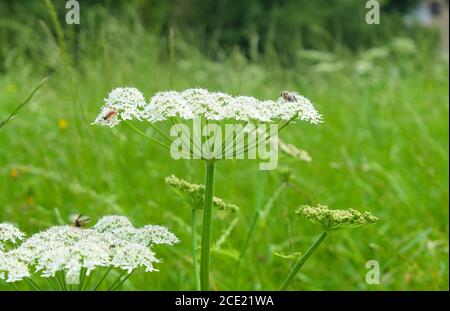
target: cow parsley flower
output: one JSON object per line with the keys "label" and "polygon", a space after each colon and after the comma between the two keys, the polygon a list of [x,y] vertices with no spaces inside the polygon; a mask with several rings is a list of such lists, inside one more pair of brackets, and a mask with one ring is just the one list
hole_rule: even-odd
{"label": "cow parsley flower", "polygon": [[6,280],[6,282],[14,282],[19,281],[26,277],[30,277],[30,273],[26,264],[20,261],[16,258],[7,252],[0,251],[0,280]]}
{"label": "cow parsley flower", "polygon": [[3,246],[5,242],[8,242],[15,243],[19,240],[22,240],[24,237],[26,235],[13,225],[8,223],[0,223],[0,251],[3,250],[4,246]]}
{"label": "cow parsley flower", "polygon": [[102,233],[105,232],[112,232],[121,228],[128,228],[133,227],[132,223],[126,217],[122,216],[112,215],[108,215],[110,216],[105,216],[99,219],[98,222],[94,225],[93,229],[97,231]]}
{"label": "cow parsley flower", "polygon": [[[230,155],[238,157],[247,153],[250,158],[256,158],[253,154],[256,146],[261,147],[269,141],[276,140],[278,131],[292,122],[304,121],[316,124],[322,122],[322,116],[315,108],[309,99],[299,94],[285,91],[281,93],[279,98],[275,100],[262,100],[249,96],[234,96],[220,92],[211,92],[205,89],[193,88],[180,91],[165,91],[156,93],[150,100],[148,104],[142,104],[140,100],[132,105],[124,105],[125,100],[108,100],[94,124],[114,126],[123,120],[136,119],[147,122],[165,142],[161,141],[139,129],[127,122],[136,132],[170,151],[173,158],[201,159],[206,161],[206,175],[205,186],[195,185],[171,176],[165,181],[188,197],[192,206],[192,223],[195,224],[195,210],[203,206],[204,212],[202,229],[200,283],[203,290],[209,290],[209,266],[212,213],[212,206],[222,209],[238,212],[237,206],[226,203],[213,195],[215,161]],[[270,135],[259,135],[257,140],[251,139],[244,147],[245,139],[244,130],[250,131],[247,136],[254,138],[254,129],[249,130],[246,125],[252,126],[256,124],[265,126],[269,123]],[[171,128],[170,137],[153,123],[168,120],[176,125]],[[222,125],[227,132],[227,125],[232,125],[232,135],[222,136]],[[266,165],[261,169],[271,169],[277,158],[270,153],[271,164]],[[208,126],[196,134],[196,123],[201,126],[203,122]],[[212,129],[214,136],[206,139],[204,132]],[[189,132],[189,120],[193,120],[193,137]],[[182,136],[173,139],[175,133],[181,131]],[[110,101],[114,103],[118,102],[117,107],[113,107]],[[193,238],[196,226],[192,225]],[[187,124],[179,124],[184,120]]]}
{"label": "cow parsley flower", "polygon": [[[186,197],[193,208],[203,209],[203,205],[205,186],[198,184],[193,184],[183,179],[179,178],[174,175],[172,175],[165,178],[166,184],[167,184]],[[217,209],[225,211],[229,211],[235,214],[239,212],[239,207],[233,204],[226,202],[220,198],[216,197],[213,197],[213,204]]]}
{"label": "cow parsley flower", "polygon": [[298,120],[311,122],[316,124],[322,122],[322,117],[307,98],[296,93],[294,101],[289,101],[281,97],[277,100],[266,100],[262,101],[250,96],[233,96],[220,92],[211,92],[205,89],[197,88],[187,89],[181,92],[173,91],[157,92],[147,105],[141,92],[134,88],[115,88],[105,100],[105,104],[93,124],[104,125],[112,127],[124,120],[143,119],[152,123],[177,117],[186,120],[202,117],[209,120],[219,121],[229,119],[251,122],[267,122],[294,121]]}
{"label": "cow parsley flower", "polygon": [[134,227],[126,217],[118,216],[107,216],[100,219],[93,228],[80,228],[66,225],[53,227],[33,235],[27,239],[19,246],[7,252],[0,252],[0,277],[7,278],[7,282],[14,282],[30,275],[29,269],[39,272],[42,277],[54,277],[58,271],[64,271],[67,284],[77,284],[84,270],[87,276],[95,269],[99,267],[119,268],[129,273],[139,267],[144,267],[146,272],[157,271],[152,264],[160,262],[150,247],[154,244],[162,244],[173,245],[179,242],[178,238],[165,227],[150,225],[139,228]]}
{"label": "cow parsley flower", "polygon": [[109,232],[115,236],[140,244],[145,245],[162,244],[173,245],[180,242],[178,238],[166,227],[157,225],[147,225],[141,228],[135,228],[127,218],[122,216],[116,216],[106,216],[101,218],[93,228],[95,230],[102,233],[106,233]]}
{"label": "cow parsley flower", "polygon": [[330,209],[326,206],[320,204],[314,207],[308,206],[302,206],[297,209],[296,213],[305,218],[322,227],[326,231],[356,228],[369,224],[374,223],[380,219],[368,212],[364,212],[362,213],[354,209],[342,210],[336,210]]}
{"label": "cow parsley flower", "polygon": [[314,207],[304,205],[298,208],[296,213],[318,225],[324,230],[321,234],[312,244],[307,250],[304,255],[302,255],[291,269],[284,279],[280,287],[280,290],[286,290],[299,271],[311,255],[326,238],[329,235],[330,231],[336,230],[349,229],[359,227],[376,222],[379,219],[368,212],[361,213],[353,209],[345,210],[333,210],[323,205],[318,205]]}
{"label": "cow parsley flower", "polygon": [[169,119],[173,117],[177,117],[187,120],[202,117],[206,119],[216,121],[228,119],[232,119],[240,121],[257,122],[272,122],[301,120],[313,123],[321,123],[322,117],[308,99],[298,94],[295,95],[295,101],[288,101],[282,98],[275,101],[271,100],[262,101],[250,96],[233,96],[219,92],[210,92],[205,89],[187,89],[181,92],[172,91],[160,92],[154,95],[149,103],[144,109],[141,115],[143,119],[153,122]]}
{"label": "cow parsley flower", "polygon": [[138,89],[129,87],[117,88],[111,91],[105,100],[105,103],[101,109],[100,113],[92,124],[94,124],[112,127],[117,125],[124,120],[130,120],[135,118],[139,119],[142,109],[146,104],[144,96]]}
{"label": "cow parsley flower", "polygon": [[153,244],[163,244],[172,245],[176,244],[180,242],[178,238],[171,232],[166,227],[157,225],[147,225],[137,230],[135,235],[134,240],[142,244],[152,245]]}

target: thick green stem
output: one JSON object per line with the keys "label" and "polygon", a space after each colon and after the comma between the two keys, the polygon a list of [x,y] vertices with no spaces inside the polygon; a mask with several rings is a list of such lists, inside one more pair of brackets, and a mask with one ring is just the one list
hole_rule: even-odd
{"label": "thick green stem", "polygon": [[11,287],[12,285],[12,287],[15,291],[19,291],[18,287],[13,283],[8,283]]}
{"label": "thick green stem", "polygon": [[48,278],[46,278],[49,283],[54,291],[58,291],[58,288],[57,287],[53,282],[49,276]]}
{"label": "thick green stem", "polygon": [[200,275],[201,290],[205,291],[209,289],[209,276],[210,254],[211,227],[212,213],[213,194],[214,182],[214,172],[215,164],[214,160],[206,162],[207,168],[205,184],[205,194],[204,201],[203,218],[202,231],[201,252]]}
{"label": "thick green stem", "polygon": [[305,263],[310,256],[320,244],[327,236],[328,234],[327,232],[323,232],[320,237],[316,240],[315,241],[307,251],[299,260],[291,270],[283,282],[280,288],[280,291],[284,291],[289,285],[300,269]]}
{"label": "thick green stem", "polygon": [[132,275],[135,270],[132,271],[125,276],[116,286],[113,287],[115,288],[112,288],[112,291],[114,291],[121,287],[126,280]]}
{"label": "thick green stem", "polygon": [[118,277],[108,289],[107,291],[112,291],[117,287],[115,286],[120,286],[121,284],[121,280],[123,276],[127,271],[125,270],[121,272]]}
{"label": "thick green stem", "polygon": [[96,291],[105,279],[109,273],[112,269],[112,267],[109,267],[105,273],[103,275],[100,280],[94,288],[93,291]]}
{"label": "thick green stem", "polygon": [[198,270],[198,262],[196,249],[197,245],[196,235],[197,237],[196,230],[196,208],[192,208],[191,221],[191,227],[192,241],[191,248],[192,256],[193,268],[193,272],[195,280],[195,286],[196,290],[200,290],[200,280]]}
{"label": "thick green stem", "polygon": [[83,285],[83,286],[82,290],[85,291],[86,291],[91,281],[92,276],[94,273],[95,272],[91,271],[86,281]]}
{"label": "thick green stem", "polygon": [[33,289],[38,291],[42,291],[42,288],[31,279],[32,278],[27,277],[23,279],[33,288]]}
{"label": "thick green stem", "polygon": [[78,291],[81,291],[83,287],[84,282],[86,273],[86,268],[81,268],[80,274],[79,278]]}

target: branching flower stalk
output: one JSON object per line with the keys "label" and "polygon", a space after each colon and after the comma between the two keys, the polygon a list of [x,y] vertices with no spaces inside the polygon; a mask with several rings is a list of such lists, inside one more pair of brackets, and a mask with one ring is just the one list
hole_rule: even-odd
{"label": "branching flower stalk", "polygon": [[[165,178],[166,183],[173,188],[180,194],[184,196],[191,207],[191,230],[192,240],[191,249],[196,288],[199,290],[201,289],[196,248],[197,248],[196,229],[196,211],[201,210],[205,208],[205,200],[206,186],[198,184],[193,184],[187,181],[172,175]],[[239,207],[233,204],[226,202],[218,197],[212,196],[212,206],[219,210],[221,210],[235,214],[239,213]]]}
{"label": "branching flower stalk", "polygon": [[[307,121],[314,124],[322,122],[322,118],[308,99],[298,94],[293,95],[289,98],[281,97],[276,100],[259,100],[253,97],[245,96],[233,96],[219,92],[210,92],[204,89],[187,89],[181,92],[173,91],[158,92],[146,103],[143,95],[138,89],[128,88],[115,88],[105,100],[105,103],[93,124],[113,127],[124,121],[140,134],[154,142],[158,140],[140,130],[130,123],[131,120],[145,121],[172,145],[174,141],[153,123],[164,121],[169,121],[174,125],[199,120],[201,125],[208,126],[212,124],[224,129],[228,125],[242,125],[238,133],[234,132],[226,138],[219,137],[220,147],[212,152],[211,148],[213,144],[216,148],[216,137],[204,137],[204,130],[200,136],[200,143],[189,135],[189,139],[181,139],[183,150],[180,158],[199,159],[206,161],[206,173],[204,189],[200,274],[201,290],[209,290],[210,248],[212,225],[212,207],[214,203],[214,186],[215,166],[217,161],[223,159],[223,155],[234,145],[236,137],[240,136],[241,132],[247,130],[247,125],[271,124],[281,124],[280,129],[295,121]],[[268,134],[261,140],[243,147],[239,144],[243,141],[243,134],[237,145],[234,154],[244,154],[259,144],[264,144],[272,138]],[[171,150],[165,143],[158,142],[159,145]],[[200,155],[196,157],[196,149],[200,148]],[[232,144],[228,143],[229,138],[233,140]],[[186,155],[185,147],[189,147]],[[183,135],[186,129],[182,127]]]}
{"label": "branching flower stalk", "polygon": [[362,213],[353,209],[343,210],[333,210],[323,205],[318,205],[314,207],[308,206],[300,206],[295,213],[321,227],[323,230],[322,234],[317,238],[306,252],[299,259],[287,275],[279,288],[282,291],[286,290],[294,278],[309,258],[311,255],[332,231],[351,229],[360,227],[377,222],[380,219],[368,212],[364,212]]}

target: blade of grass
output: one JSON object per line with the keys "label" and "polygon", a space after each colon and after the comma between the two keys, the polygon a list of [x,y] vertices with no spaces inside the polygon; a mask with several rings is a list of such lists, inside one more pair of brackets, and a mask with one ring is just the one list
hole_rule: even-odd
{"label": "blade of grass", "polygon": [[19,111],[21,109],[30,102],[34,95],[44,84],[48,79],[47,77],[43,79],[35,86],[35,87],[33,90],[25,100],[15,108],[15,109],[6,119],[1,122],[0,123],[0,128],[1,128],[11,121]]}

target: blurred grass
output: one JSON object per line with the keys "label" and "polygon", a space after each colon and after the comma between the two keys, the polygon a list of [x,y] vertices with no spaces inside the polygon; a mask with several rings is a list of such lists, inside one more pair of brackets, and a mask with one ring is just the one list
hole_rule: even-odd
{"label": "blurred grass", "polygon": [[[276,289],[289,269],[289,262],[273,255],[273,250],[288,253],[305,250],[320,232],[317,228],[295,217],[294,208],[303,203],[324,203],[333,208],[352,208],[371,211],[382,219],[378,224],[332,237],[320,247],[293,283],[292,290],[441,290],[448,287],[448,59],[434,54],[424,37],[412,42],[400,39],[375,49],[357,54],[345,52],[298,51],[299,65],[283,68],[275,54],[260,55],[250,62],[238,49],[213,61],[185,42],[174,31],[170,37],[153,36],[145,31],[131,13],[120,21],[102,12],[107,23],[95,33],[78,32],[79,51],[62,51],[51,33],[51,24],[40,40],[30,39],[31,25],[20,28],[27,48],[10,49],[7,70],[0,74],[0,116],[7,116],[42,77],[49,74],[49,82],[17,117],[0,131],[0,221],[16,222],[26,232],[31,233],[57,223],[67,222],[71,213],[89,214],[94,221],[104,214],[124,214],[137,225],[151,223],[168,225],[183,241],[180,245],[170,248],[158,247],[157,254],[165,260],[158,273],[134,274],[124,289],[166,290],[195,289],[190,259],[189,211],[185,203],[164,184],[164,177],[171,173],[200,184],[203,180],[203,163],[195,161],[174,161],[166,151],[140,137],[126,127],[109,129],[90,126],[106,94],[115,86],[134,86],[142,90],[147,98],[159,90],[199,87],[262,98],[276,98],[282,89],[297,90],[312,100],[325,118],[325,123],[318,126],[303,124],[291,125],[280,134],[282,138],[308,151],[313,159],[310,164],[281,157],[280,164],[294,169],[297,186],[289,188],[271,210],[269,217],[257,226],[241,272],[240,289]],[[255,161],[228,161],[218,163],[215,194],[241,206],[238,224],[212,258],[212,289],[236,290],[236,251],[240,249],[251,221],[257,193],[258,167]],[[366,262],[372,259],[380,261],[381,285],[367,285],[364,281]],[[213,229],[213,241],[233,222],[233,216],[216,213]],[[267,197],[280,180],[276,171],[267,173],[264,192]]]}

